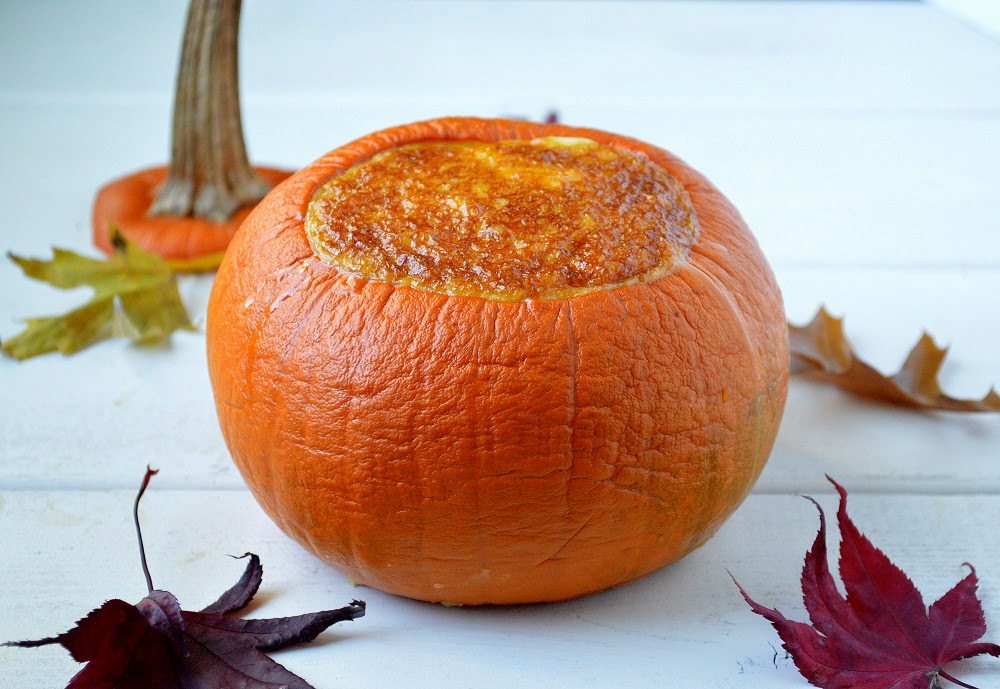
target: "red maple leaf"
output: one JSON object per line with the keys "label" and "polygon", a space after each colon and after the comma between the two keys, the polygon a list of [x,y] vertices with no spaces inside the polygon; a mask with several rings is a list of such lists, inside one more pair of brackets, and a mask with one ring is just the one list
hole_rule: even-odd
{"label": "red maple leaf", "polygon": [[311,685],[271,659],[264,652],[310,641],[336,622],[352,620],[365,615],[365,603],[357,600],[342,608],[276,619],[245,619],[233,614],[249,604],[261,584],[263,570],[258,556],[248,553],[250,559],[242,578],[213,604],[199,612],[182,610],[176,598],[167,591],[153,589],[138,524],[138,504],[154,471],[148,469],[134,505],[141,560],[149,594],[134,606],[120,599],[110,600],[78,622],[72,629],[55,637],[2,644],[8,646],[31,647],[58,644],[66,648],[76,661],[87,665],[68,682],[67,689],[220,689],[227,687],[246,689],[312,689]]}
{"label": "red maple leaf", "polygon": [[786,619],[779,611],[760,605],[736,582],[751,609],[771,622],[802,675],[813,685],[827,689],[936,689],[942,678],[964,687],[975,689],[945,672],[943,668],[953,661],[985,654],[1000,657],[1000,645],[977,642],[987,632],[982,606],[976,595],[978,580],[974,569],[928,609],[914,583],[859,531],[847,514],[847,490],[828,477],[841,497],[837,517],[841,534],[839,567],[847,598],[841,595],[828,568],[825,515],[820,505],[810,498],[820,512],[820,531],[806,556],[802,574],[803,597],[812,625]]}

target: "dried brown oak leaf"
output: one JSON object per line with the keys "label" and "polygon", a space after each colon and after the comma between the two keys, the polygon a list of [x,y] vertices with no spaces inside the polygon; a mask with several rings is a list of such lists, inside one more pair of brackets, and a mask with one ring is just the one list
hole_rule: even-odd
{"label": "dried brown oak leaf", "polygon": [[928,334],[924,333],[911,351],[899,372],[891,376],[886,376],[857,356],[844,333],[843,319],[832,316],[821,307],[811,322],[803,326],[789,325],[792,371],[802,377],[828,382],[867,399],[914,408],[967,412],[1000,412],[1000,396],[992,387],[982,400],[958,399],[945,395],[936,378],[948,351],[937,346]]}
{"label": "dried brown oak leaf", "polygon": [[982,606],[976,595],[978,580],[974,570],[928,609],[914,583],[860,532],[847,513],[847,491],[831,479],[841,498],[837,515],[841,535],[839,568],[847,597],[841,595],[830,572],[827,557],[825,512],[811,497],[820,514],[819,533],[806,557],[801,577],[804,601],[812,625],[786,619],[778,610],[761,606],[737,583],[739,590],[753,611],[767,619],[772,624],[802,675],[813,685],[826,689],[936,689],[943,678],[968,689],[972,687],[943,671],[948,663],[982,654],[1000,656],[1000,645],[977,642],[987,632]]}
{"label": "dried brown oak leaf", "polygon": [[[243,689],[312,689],[310,684],[263,653],[309,641],[336,622],[357,619],[365,614],[365,603],[357,600],[342,608],[284,618],[247,620],[233,614],[246,606],[256,594],[262,579],[262,568],[259,557],[248,552],[249,562],[240,580],[214,603],[198,613],[182,610],[176,598],[168,591],[153,590],[139,533],[140,557],[150,593],[135,605],[113,598],[81,620],[74,628],[55,637],[4,644],[9,646],[34,647],[52,644],[63,645],[76,661],[87,664],[69,683],[66,689],[217,689],[228,686]],[[148,470],[136,500],[136,508],[150,478],[156,471]]]}

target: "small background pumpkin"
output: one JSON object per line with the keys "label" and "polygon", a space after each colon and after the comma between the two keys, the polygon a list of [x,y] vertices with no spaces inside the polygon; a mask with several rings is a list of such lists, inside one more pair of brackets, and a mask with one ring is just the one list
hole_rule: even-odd
{"label": "small background pumpkin", "polygon": [[[513,121],[448,118],[383,130],[332,151],[279,185],[254,210],[234,239],[216,278],[208,310],[208,363],[222,430],[234,460],[261,506],[287,534],[359,583],[423,600],[468,604],[552,601],[579,596],[634,579],[682,556],[708,539],[748,493],[769,455],[784,407],[788,373],[787,331],[779,292],[764,257],[736,210],[707,180],[668,152],[633,139],[588,129]],[[542,136],[582,137],[649,156],[681,182],[693,202],[702,233],[685,262],[662,279],[560,300],[504,302],[423,292],[347,276],[316,257],[302,228],[315,189],[341,171],[387,148],[418,141],[531,139]]]}
{"label": "small background pumpkin", "polygon": [[188,8],[175,91],[169,164],[133,172],[102,186],[95,197],[92,218],[94,244],[108,255],[112,253],[111,233],[116,230],[143,249],[170,261],[173,270],[198,272],[216,269],[229,242],[255,203],[275,185],[289,175],[289,171],[250,166],[244,139],[239,95],[237,51],[242,0],[191,0]]}

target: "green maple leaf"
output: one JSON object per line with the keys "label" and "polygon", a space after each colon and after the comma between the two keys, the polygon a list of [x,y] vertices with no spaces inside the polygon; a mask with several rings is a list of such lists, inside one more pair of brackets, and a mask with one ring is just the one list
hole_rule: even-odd
{"label": "green maple leaf", "polygon": [[144,251],[115,231],[113,237],[114,253],[106,259],[93,259],[65,249],[54,248],[52,260],[25,258],[8,253],[8,257],[29,277],[62,289],[90,286],[94,291],[93,297],[85,304],[63,315],[25,319],[26,329],[1,344],[5,355],[21,360],[54,351],[71,354],[100,341],[117,336],[128,337],[133,343],[146,345],[162,342],[176,329],[195,330],[180,298],[174,275],[167,263],[157,256]]}

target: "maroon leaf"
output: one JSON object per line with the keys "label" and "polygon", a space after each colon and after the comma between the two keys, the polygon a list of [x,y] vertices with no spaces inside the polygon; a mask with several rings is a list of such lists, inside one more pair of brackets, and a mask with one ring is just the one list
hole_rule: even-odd
{"label": "maroon leaf", "polygon": [[252,599],[258,590],[262,580],[262,567],[259,557],[252,553],[247,553],[237,559],[249,557],[250,561],[241,578],[237,583],[223,594],[217,601],[205,608],[200,612],[214,614],[224,614],[234,612],[243,609]]}
{"label": "maroon leaf", "polygon": [[320,633],[336,622],[350,620],[363,616],[366,605],[360,601],[353,601],[351,605],[344,608],[284,618],[248,620],[233,616],[185,612],[184,617],[189,635],[204,641],[211,641],[219,633],[230,639],[240,639],[240,643],[264,650],[277,650],[295,644],[311,641]]}
{"label": "maroon leaf", "polygon": [[[204,689],[213,689],[217,686],[229,686],[224,680],[246,689],[264,689],[277,685],[286,686],[290,689],[309,689],[310,685],[263,654],[261,650],[276,650],[297,643],[310,641],[331,625],[340,621],[351,620],[364,615],[365,607],[363,602],[356,601],[344,608],[286,618],[255,620],[246,620],[233,616],[186,612],[184,616],[191,654],[182,660],[182,667],[193,666],[191,673],[182,671],[182,676],[197,676],[205,682]],[[191,684],[192,689],[203,685]]]}
{"label": "maroon leaf", "polygon": [[241,579],[203,612],[183,611],[173,594],[152,588],[137,520],[138,503],[154,471],[148,469],[136,499],[135,515],[142,565],[150,593],[134,606],[120,600],[111,600],[84,618],[74,628],[56,637],[3,644],[8,646],[35,647],[52,644],[62,644],[78,662],[88,663],[68,684],[67,689],[272,689],[311,689],[311,685],[262,653],[309,641],[336,622],[356,619],[365,615],[365,602],[355,601],[343,608],[284,618],[248,620],[230,614],[247,606],[257,591],[263,574],[259,557],[248,552],[249,561]]}
{"label": "maroon leaf", "polygon": [[984,613],[976,594],[978,581],[974,570],[927,610],[921,595],[909,578],[862,535],[847,514],[847,492],[830,478],[840,496],[838,519],[841,535],[840,572],[847,595],[842,597],[830,572],[827,559],[825,514],[817,502],[821,524],[815,541],[806,556],[802,574],[803,599],[812,625],[788,620],[779,611],[759,605],[737,582],[740,592],[753,611],[771,622],[802,675],[811,683],[825,689],[932,689],[939,686],[941,678],[969,687],[942,670],[949,662],[984,654],[1000,656],[1000,645],[976,642],[986,633]]}
{"label": "maroon leaf", "polygon": [[170,643],[164,635],[151,626],[136,607],[118,599],[112,599],[80,620],[75,627],[58,636],[34,641],[9,642],[5,646],[34,647],[51,644],[59,644],[65,647],[76,661],[88,664],[67,684],[67,689],[178,689],[177,677],[173,667]]}
{"label": "maroon leaf", "polygon": [[242,689],[312,689],[311,685],[279,664],[272,661],[259,650],[234,644],[230,646],[215,646],[191,644],[191,653],[180,661],[185,670],[184,675],[187,679],[182,689],[215,689],[219,687],[238,687]]}
{"label": "maroon leaf", "polygon": [[135,606],[138,611],[146,620],[148,624],[166,637],[177,654],[182,656],[186,654],[184,643],[184,627],[183,614],[178,601],[172,594],[166,591],[154,590]]}

